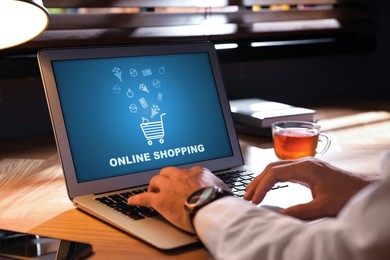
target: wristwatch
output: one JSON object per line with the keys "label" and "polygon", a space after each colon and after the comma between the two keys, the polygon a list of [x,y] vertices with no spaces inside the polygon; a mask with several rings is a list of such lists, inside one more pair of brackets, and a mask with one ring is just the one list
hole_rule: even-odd
{"label": "wristwatch", "polygon": [[191,194],[185,202],[185,208],[189,213],[191,224],[193,224],[193,220],[198,210],[212,202],[220,198],[227,196],[233,196],[233,193],[216,186],[210,186],[198,190]]}

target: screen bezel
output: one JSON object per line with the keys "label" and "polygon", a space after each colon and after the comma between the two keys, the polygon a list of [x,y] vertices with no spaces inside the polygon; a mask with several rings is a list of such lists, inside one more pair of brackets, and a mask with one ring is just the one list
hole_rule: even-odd
{"label": "screen bezel", "polygon": [[195,43],[184,43],[149,45],[115,46],[102,46],[75,48],[55,49],[43,49],[38,52],[38,59],[51,119],[56,140],[57,146],[65,177],[69,196],[72,200],[76,196],[88,194],[94,194],[133,187],[147,185],[152,177],[159,173],[159,169],[113,177],[109,179],[102,179],[79,183],[77,179],[68,138],[60,101],[56,86],[55,76],[53,73],[52,61],[59,60],[106,58],[125,57],[148,55],[177,54],[192,53],[206,53],[208,54],[215,82],[220,100],[221,109],[224,117],[232,150],[232,156],[178,166],[188,168],[197,165],[203,166],[213,171],[218,171],[243,165],[243,160],[238,140],[233,123],[231,115],[230,108],[225,89],[218,59],[214,46],[211,42],[197,42]]}

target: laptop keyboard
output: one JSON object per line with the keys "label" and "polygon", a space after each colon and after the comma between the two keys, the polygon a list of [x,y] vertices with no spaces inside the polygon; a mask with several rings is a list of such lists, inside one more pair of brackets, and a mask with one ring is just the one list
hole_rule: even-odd
{"label": "laptop keyboard", "polygon": [[129,205],[127,203],[127,198],[147,191],[147,187],[143,189],[130,191],[128,191],[101,197],[96,197],[95,200],[119,212],[124,215],[125,215],[134,220],[138,220],[159,215],[154,209],[146,207],[141,206]]}
{"label": "laptop keyboard", "polygon": [[[95,197],[95,200],[125,215],[134,220],[138,220],[159,215],[158,212],[151,208],[141,206],[129,205],[127,203],[127,198],[147,191],[147,187],[141,189],[123,192],[97,197]],[[241,170],[229,172],[218,174],[217,176],[224,181],[231,190],[236,197],[243,197],[246,191],[245,187],[254,179],[254,173],[249,171]],[[286,187],[289,185],[282,183],[278,183],[280,184],[275,184],[272,190]]]}

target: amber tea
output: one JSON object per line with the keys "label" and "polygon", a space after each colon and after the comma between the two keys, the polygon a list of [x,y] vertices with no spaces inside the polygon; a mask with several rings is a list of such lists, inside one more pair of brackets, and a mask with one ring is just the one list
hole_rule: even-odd
{"label": "amber tea", "polygon": [[[326,134],[320,133],[320,125],[310,122],[290,121],[284,122],[278,122],[273,124],[272,127],[274,145],[274,149],[276,156],[280,159],[296,159],[305,157],[310,156],[314,156],[325,153],[328,149],[330,145],[330,138]],[[317,151],[317,147],[321,136],[325,138],[326,142],[325,147],[319,152]]]}

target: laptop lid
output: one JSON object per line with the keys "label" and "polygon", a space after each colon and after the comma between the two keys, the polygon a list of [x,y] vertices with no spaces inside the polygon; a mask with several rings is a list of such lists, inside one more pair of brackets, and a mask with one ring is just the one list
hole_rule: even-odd
{"label": "laptop lid", "polygon": [[209,42],[193,43],[75,48],[41,50],[38,54],[38,58],[53,127],[70,198],[86,194],[94,194],[144,185],[165,166],[189,167],[200,164],[214,172],[243,165],[243,159],[231,117],[230,110],[214,45]]}

